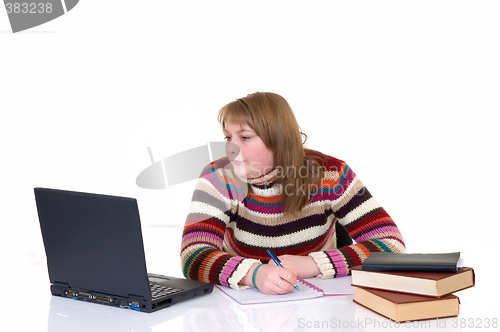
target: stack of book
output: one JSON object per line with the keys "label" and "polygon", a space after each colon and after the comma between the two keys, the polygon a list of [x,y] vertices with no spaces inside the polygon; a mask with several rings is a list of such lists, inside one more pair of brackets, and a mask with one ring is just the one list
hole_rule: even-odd
{"label": "stack of book", "polygon": [[459,298],[451,293],[475,286],[475,276],[472,268],[464,267],[458,267],[460,253],[440,254],[410,254],[372,253],[361,265],[352,268],[352,281],[355,291],[354,302],[363,306],[393,321],[402,322],[459,316]]}

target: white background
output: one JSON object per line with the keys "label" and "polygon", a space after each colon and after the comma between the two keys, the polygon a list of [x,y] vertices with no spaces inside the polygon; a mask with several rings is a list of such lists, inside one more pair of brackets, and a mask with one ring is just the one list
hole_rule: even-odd
{"label": "white background", "polygon": [[[32,189],[38,186],[134,197],[138,198],[143,227],[167,228],[180,234],[195,181],[156,191],[136,187],[135,177],[151,163],[146,147],[151,147],[156,160],[224,137],[216,121],[217,110],[230,101],[256,91],[271,91],[283,95],[293,108],[303,131],[310,137],[307,146],[347,161],[379,202],[387,209],[401,230],[409,252],[440,252],[459,251],[477,275],[475,292],[499,296],[495,280],[498,270],[498,167],[498,112],[500,108],[500,4],[496,1],[148,1],[111,0],[99,1],[82,0],[73,10],[58,19],[24,32],[12,34],[6,12],[0,10],[0,117],[1,174],[0,207],[3,273],[9,275],[20,269],[46,264]],[[162,252],[161,238],[145,239],[148,263],[161,273],[171,264],[178,264],[178,252]],[[495,317],[488,301],[469,305],[468,317]],[[48,278],[39,284],[48,287]]]}

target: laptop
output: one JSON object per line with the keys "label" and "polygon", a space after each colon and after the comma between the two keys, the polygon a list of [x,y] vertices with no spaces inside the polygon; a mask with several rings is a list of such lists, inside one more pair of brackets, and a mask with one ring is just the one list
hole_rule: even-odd
{"label": "laptop", "polygon": [[212,284],[191,280],[147,273],[139,213],[136,199],[122,197],[44,188],[35,188],[34,190],[40,225],[47,258],[51,295],[150,313],[170,306],[177,303],[211,293],[214,289]]}

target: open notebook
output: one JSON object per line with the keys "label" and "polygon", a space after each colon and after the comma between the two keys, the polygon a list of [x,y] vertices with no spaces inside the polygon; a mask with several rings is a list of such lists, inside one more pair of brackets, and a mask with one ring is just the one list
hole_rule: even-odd
{"label": "open notebook", "polygon": [[231,288],[217,285],[216,287],[234,300],[241,304],[251,304],[266,303],[290,301],[308,299],[326,296],[335,296],[354,295],[354,289],[351,285],[352,281],[351,275],[346,277],[327,279],[326,280],[314,277],[305,279],[298,278],[298,284],[300,291],[293,290],[292,292],[282,295],[267,295],[254,288],[245,290],[235,290]]}

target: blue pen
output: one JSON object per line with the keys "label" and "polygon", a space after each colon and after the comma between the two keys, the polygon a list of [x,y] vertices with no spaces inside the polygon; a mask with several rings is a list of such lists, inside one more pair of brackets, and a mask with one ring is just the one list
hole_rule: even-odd
{"label": "blue pen", "polygon": [[[273,260],[276,264],[278,266],[283,268],[280,261],[270,249],[268,249],[266,250],[268,254]],[[294,287],[298,292],[299,290],[298,285],[294,286]]]}

